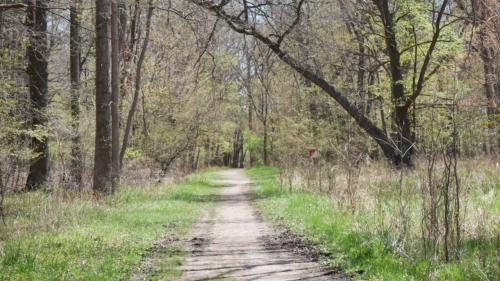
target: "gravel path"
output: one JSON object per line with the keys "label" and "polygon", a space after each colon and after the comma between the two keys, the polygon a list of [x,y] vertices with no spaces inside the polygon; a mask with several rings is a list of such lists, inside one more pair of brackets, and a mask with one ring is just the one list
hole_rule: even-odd
{"label": "gravel path", "polygon": [[278,247],[271,247],[264,240],[274,234],[269,226],[257,215],[253,200],[250,181],[239,169],[221,171],[220,174],[224,179],[223,183],[229,185],[221,190],[220,197],[221,203],[217,206],[213,217],[207,216],[194,226],[193,230],[188,237],[189,255],[184,265],[179,268],[185,272],[180,280],[346,280],[346,276],[342,274],[333,274],[327,271],[318,263],[308,261],[292,253]]}

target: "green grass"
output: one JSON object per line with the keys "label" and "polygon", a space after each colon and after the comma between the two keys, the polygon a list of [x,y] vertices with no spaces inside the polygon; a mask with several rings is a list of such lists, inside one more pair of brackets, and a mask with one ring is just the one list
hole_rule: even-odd
{"label": "green grass", "polygon": [[[122,188],[117,194],[100,200],[86,199],[82,196],[60,192],[49,194],[35,192],[6,196],[7,226],[0,226],[0,280],[129,280],[134,273],[140,272],[141,260],[151,254],[148,250],[154,241],[158,240],[165,232],[171,232],[175,236],[181,236],[187,232],[192,222],[196,221],[203,213],[201,209],[213,209],[214,203],[209,199],[218,192],[218,186],[207,180],[215,178],[212,173],[191,177],[187,184],[170,187]],[[155,261],[153,280],[168,280],[183,273],[174,270],[184,259],[185,254],[177,244],[162,250],[163,256]]]}
{"label": "green grass", "polygon": [[[339,266],[348,272],[364,271],[362,274],[355,274],[356,280],[500,280],[499,264],[500,260],[500,238],[493,237],[476,239],[468,237],[464,240],[461,255],[461,260],[447,263],[440,259],[425,257],[421,248],[421,240],[418,234],[404,233],[397,225],[397,207],[395,187],[389,186],[387,192],[379,194],[378,202],[371,208],[367,207],[351,209],[347,206],[338,203],[329,195],[297,190],[292,192],[282,191],[278,178],[279,170],[271,167],[261,167],[246,170],[247,175],[256,182],[255,189],[257,197],[257,203],[264,216],[279,225],[284,225],[316,242],[325,253],[331,254],[330,265]],[[410,196],[408,208],[409,220],[415,229],[418,229],[418,208],[422,203],[414,196]],[[498,200],[489,200],[487,204],[483,202],[482,207],[499,215],[500,211]],[[479,199],[472,195],[470,201]],[[494,232],[495,226],[491,224],[492,230]],[[410,185],[413,179],[408,179]],[[468,206],[474,206],[471,201]]]}

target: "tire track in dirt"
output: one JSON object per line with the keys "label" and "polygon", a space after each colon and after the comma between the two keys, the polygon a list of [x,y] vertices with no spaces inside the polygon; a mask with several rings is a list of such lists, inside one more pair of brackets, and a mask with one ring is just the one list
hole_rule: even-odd
{"label": "tire track in dirt", "polygon": [[253,199],[250,180],[239,170],[234,169],[219,172],[228,186],[222,189],[220,195],[221,204],[216,207],[215,214],[212,218],[206,217],[194,226],[193,230],[187,238],[189,254],[185,263],[179,269],[185,272],[179,280],[333,280],[349,280],[348,275],[334,271],[329,271],[319,263],[308,261],[280,247],[274,247],[265,242],[268,236],[274,235],[272,230],[257,214]]}

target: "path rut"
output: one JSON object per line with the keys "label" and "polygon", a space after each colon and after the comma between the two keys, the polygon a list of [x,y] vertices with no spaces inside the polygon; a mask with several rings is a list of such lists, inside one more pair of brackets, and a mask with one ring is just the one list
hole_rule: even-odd
{"label": "path rut", "polygon": [[206,217],[196,225],[188,237],[190,253],[186,261],[179,269],[185,272],[179,280],[345,280],[344,277],[332,275],[316,262],[309,262],[288,251],[274,247],[266,247],[265,238],[272,234],[272,229],[258,216],[253,200],[250,180],[239,169],[221,171],[220,174],[224,179],[223,183],[229,185],[221,190],[220,197],[223,202],[217,206],[213,217]]}

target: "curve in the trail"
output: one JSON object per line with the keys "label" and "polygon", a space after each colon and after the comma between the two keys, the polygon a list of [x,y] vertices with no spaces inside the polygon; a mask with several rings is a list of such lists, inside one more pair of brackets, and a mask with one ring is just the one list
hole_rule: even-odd
{"label": "curve in the trail", "polygon": [[214,217],[204,219],[195,226],[188,239],[191,249],[186,261],[180,268],[184,273],[180,280],[336,280],[335,276],[329,275],[322,269],[320,264],[306,261],[285,250],[266,247],[263,237],[269,236],[272,232],[266,223],[257,215],[251,192],[251,181],[239,170],[234,169],[219,172],[224,179],[223,183],[229,185],[221,190],[220,196],[222,203],[216,208]]}

